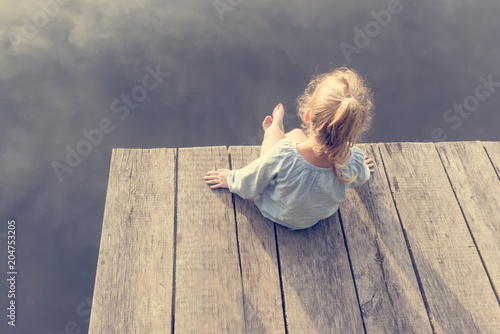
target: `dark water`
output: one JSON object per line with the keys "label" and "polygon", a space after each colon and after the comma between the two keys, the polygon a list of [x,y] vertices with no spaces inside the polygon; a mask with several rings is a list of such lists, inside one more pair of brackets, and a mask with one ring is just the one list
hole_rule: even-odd
{"label": "dark water", "polygon": [[364,140],[369,142],[441,140],[499,140],[500,106],[500,4],[499,0],[387,1],[258,1],[254,0],[140,1],[66,1],[44,0],[46,15],[38,1],[24,1],[0,5],[0,106],[2,115],[0,129],[0,203],[2,222],[0,230],[0,267],[7,274],[7,220],[16,218],[16,328],[7,325],[8,286],[6,280],[0,282],[1,333],[87,333],[99,245],[111,151],[115,147],[141,148],[219,145],[259,144],[262,136],[261,121],[281,101],[288,114],[285,127],[287,131],[299,125],[295,112],[295,101],[312,75],[344,65],[354,68],[367,79],[375,93],[376,112],[373,127]]}

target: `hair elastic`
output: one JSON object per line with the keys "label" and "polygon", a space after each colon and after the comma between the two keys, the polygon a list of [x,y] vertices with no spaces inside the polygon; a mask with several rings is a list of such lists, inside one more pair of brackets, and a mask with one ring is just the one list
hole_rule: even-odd
{"label": "hair elastic", "polygon": [[351,93],[350,93],[353,98],[355,96]]}

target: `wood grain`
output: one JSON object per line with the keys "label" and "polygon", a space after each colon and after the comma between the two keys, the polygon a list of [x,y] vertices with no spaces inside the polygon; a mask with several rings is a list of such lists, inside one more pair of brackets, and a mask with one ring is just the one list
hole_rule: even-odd
{"label": "wood grain", "polygon": [[447,143],[435,143],[459,203],[474,239],[476,245],[488,272],[497,296],[499,296],[500,282],[500,266],[499,262],[500,250],[500,182],[492,165],[489,158],[480,142],[451,142]]}
{"label": "wood grain", "polygon": [[[243,200],[226,189],[210,190],[202,178],[208,170],[229,167],[227,147],[182,148],[177,155],[176,149],[114,149],[112,155],[95,283],[89,333],[164,333],[174,331],[180,333],[361,333],[405,333],[429,333],[432,327],[436,333],[496,333],[500,327],[500,308],[498,300],[500,273],[498,258],[500,251],[500,142],[462,142],[458,143],[393,143],[360,145],[375,160],[377,167],[370,181],[361,187],[349,190],[339,212],[307,230],[290,231],[263,218],[251,200]],[[259,147],[231,147],[232,168],[242,167],[258,156]]]}
{"label": "wood grain", "polygon": [[497,176],[500,178],[500,142],[482,142],[483,145],[494,168],[495,168]]}
{"label": "wood grain", "polygon": [[89,333],[164,333],[171,330],[171,320],[173,260],[175,175],[175,149],[154,149],[148,150],[114,149],[112,154],[95,284]]}
{"label": "wood grain", "polygon": [[228,156],[226,147],[213,147],[189,148],[179,149],[178,164],[177,228],[175,308],[175,333],[243,333],[245,329],[243,305],[242,284],[239,264],[234,211],[230,192],[226,189],[209,189],[203,179],[207,171],[228,168]]}
{"label": "wood grain", "polygon": [[292,334],[311,333],[364,333],[363,325],[347,254],[337,212],[328,219],[321,221],[309,229],[297,231],[290,231],[287,227],[277,226],[278,247],[281,264],[281,273],[283,285],[288,332]]}
{"label": "wood grain", "polygon": [[388,177],[403,227],[406,233],[428,303],[435,330],[439,333],[495,333],[500,327],[500,309],[462,214],[435,146],[431,143],[388,143],[379,145]]}
{"label": "wood grain", "polygon": [[367,333],[433,333],[415,274],[394,203],[378,148],[376,144],[360,144],[359,146],[375,163],[374,171],[369,181],[362,186],[348,190],[346,200],[340,204],[340,214],[347,242],[350,258]]}
{"label": "wood grain", "polygon": [[[280,279],[277,259],[274,223],[264,218],[252,200],[245,200],[233,194],[235,206],[242,272],[246,329],[248,333],[285,333],[285,327],[281,296]],[[232,169],[242,168],[252,161],[259,157],[260,146],[236,146],[229,149]]]}

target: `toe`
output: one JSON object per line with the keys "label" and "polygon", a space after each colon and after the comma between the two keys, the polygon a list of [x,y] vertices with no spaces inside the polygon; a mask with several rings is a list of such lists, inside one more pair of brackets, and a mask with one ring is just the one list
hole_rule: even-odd
{"label": "toe", "polygon": [[265,131],[266,130],[267,130],[272,123],[273,119],[271,116],[266,116],[262,124],[262,125]]}
{"label": "toe", "polygon": [[279,109],[281,105],[282,104],[278,104],[274,109],[273,112],[273,117]]}
{"label": "toe", "polygon": [[279,116],[283,115],[284,111],[283,106],[280,102],[280,104],[278,104],[275,108],[273,112],[273,117]]}

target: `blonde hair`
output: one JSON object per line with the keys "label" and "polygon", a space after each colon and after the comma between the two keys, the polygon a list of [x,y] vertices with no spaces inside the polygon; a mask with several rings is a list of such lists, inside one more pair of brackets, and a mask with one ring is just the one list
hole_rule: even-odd
{"label": "blonde hair", "polygon": [[[353,182],[357,175],[353,175],[347,179],[342,177],[338,170],[347,170],[346,166],[339,164],[339,158],[347,156],[351,147],[355,145],[360,134],[370,128],[372,119],[373,98],[371,90],[367,88],[363,79],[352,69],[342,67],[313,77],[303,94],[297,99],[298,109],[298,115],[302,121],[302,127],[307,136],[317,144],[312,148],[316,155],[326,154],[332,166],[333,172],[341,182],[345,184]],[[310,122],[305,123],[305,114],[310,109]]]}

